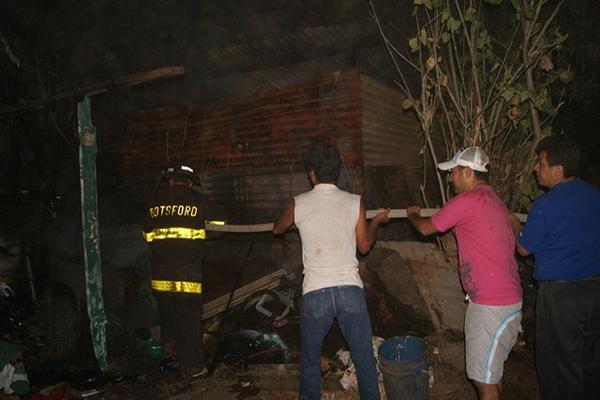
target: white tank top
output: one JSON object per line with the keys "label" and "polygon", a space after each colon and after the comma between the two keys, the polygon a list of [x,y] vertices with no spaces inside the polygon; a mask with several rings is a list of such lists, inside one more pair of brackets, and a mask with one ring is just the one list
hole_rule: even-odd
{"label": "white tank top", "polygon": [[356,257],[356,230],[360,209],[360,196],[343,191],[332,184],[318,184],[311,191],[295,196],[294,220],[301,236],[304,271],[303,294],[322,288],[349,285],[363,287],[362,281],[358,273],[358,261]]}

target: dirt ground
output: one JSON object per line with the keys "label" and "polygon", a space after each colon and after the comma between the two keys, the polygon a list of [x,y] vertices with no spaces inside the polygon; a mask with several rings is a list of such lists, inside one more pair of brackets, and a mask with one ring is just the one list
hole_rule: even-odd
{"label": "dirt ground", "polygon": [[[98,394],[90,395],[91,391],[79,391],[80,396],[92,400],[143,399],[169,399],[176,400],[199,399],[205,400],[278,399],[298,399],[298,364],[249,364],[245,368],[241,368],[219,364],[210,378],[200,380],[188,381],[173,372],[158,373],[155,365],[148,363],[143,371],[132,380],[125,379],[104,385]],[[443,360],[445,349],[452,347],[452,351],[458,351],[455,347],[460,347],[460,343],[444,343],[441,348],[439,355],[430,354],[429,364],[433,369],[434,381],[429,390],[429,400],[477,400],[475,390],[462,372]],[[526,349],[518,347],[511,354],[505,365],[503,400],[536,400],[540,398],[536,380],[532,353]],[[324,373],[322,381],[323,399],[359,399],[355,390],[343,390],[338,382],[342,372],[333,368]],[[335,336],[328,339],[335,340]]]}
{"label": "dirt ground", "polygon": [[[138,399],[142,400],[165,399],[181,400],[194,399],[211,400],[298,399],[299,322],[297,316],[291,315],[275,328],[260,326],[260,321],[254,321],[256,331],[242,330],[234,322],[242,320],[237,309],[230,316],[231,324],[225,329],[231,333],[222,343],[220,361],[208,379],[188,381],[173,371],[159,372],[157,361],[151,358],[142,347],[113,361],[111,369],[117,378],[103,384],[92,384],[87,388],[72,388],[75,397],[97,400]],[[412,334],[424,337],[428,345],[429,364],[432,368],[433,380],[429,393],[429,400],[477,400],[475,390],[466,377],[463,369],[456,367],[456,360],[463,360],[464,344],[461,332],[430,333],[427,323],[420,327],[409,320],[398,317],[398,310],[392,299],[377,296],[368,299],[370,309],[376,301],[378,308],[396,316],[384,319],[379,310],[372,314],[375,331],[381,334]],[[536,400],[540,398],[535,374],[534,361],[531,345],[522,337],[505,364],[503,400]],[[334,355],[345,343],[335,323],[324,344],[323,357],[322,399],[358,399],[358,394],[352,390],[343,390],[339,383],[343,368]],[[239,332],[259,332],[277,335],[285,345],[287,358],[277,349],[262,352],[250,341],[239,341]],[[244,324],[248,324],[250,319],[244,318]],[[382,326],[376,321],[386,321]],[[376,280],[370,284],[377,286]],[[407,331],[408,326],[414,329]]]}
{"label": "dirt ground", "polygon": [[[175,371],[159,371],[158,361],[150,357],[143,342],[112,359],[110,365],[110,375],[97,379],[90,379],[82,385],[68,383],[72,398],[115,400],[120,399],[146,400],[163,399],[241,400],[246,399],[298,399],[298,365],[300,350],[299,321],[297,309],[275,324],[271,319],[265,320],[259,315],[252,315],[240,305],[228,313],[219,346],[209,340],[206,347],[211,356],[218,355],[214,370],[209,378],[200,380],[185,380]],[[411,335],[424,338],[428,344],[429,364],[433,373],[429,394],[429,400],[476,400],[476,393],[461,367],[464,359],[464,342],[460,331],[435,332],[430,320],[399,303],[386,292],[376,273],[368,272],[364,276],[367,299],[375,335],[384,338],[400,335]],[[536,400],[540,398],[535,374],[531,320],[531,298],[535,291],[532,286],[528,286],[524,306],[525,311],[523,325],[525,332],[505,363],[503,400]],[[342,389],[339,380],[344,368],[336,359],[335,353],[346,345],[335,323],[323,346],[323,361],[322,399],[359,399],[356,391]],[[210,287],[220,287],[226,292],[230,289],[233,278],[231,271],[241,271],[240,265],[234,265],[222,274],[210,276],[216,283]],[[266,272],[257,268],[245,267],[243,282]],[[271,339],[271,347],[260,348],[258,337]],[[16,397],[4,396],[0,393],[0,398],[16,399]],[[267,264],[253,262],[249,265]],[[64,399],[48,396],[54,400]]]}

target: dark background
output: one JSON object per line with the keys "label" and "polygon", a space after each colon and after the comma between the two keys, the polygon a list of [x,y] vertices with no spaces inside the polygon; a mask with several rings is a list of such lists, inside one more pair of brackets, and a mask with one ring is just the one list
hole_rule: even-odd
{"label": "dark background", "polygon": [[[243,2],[233,0],[183,1],[100,0],[92,1],[59,0],[51,1],[27,0],[7,0],[0,3],[0,30],[21,65],[17,69],[4,52],[0,52],[0,125],[2,129],[0,186],[3,190],[60,188],[60,182],[73,165],[72,158],[77,153],[77,139],[74,130],[74,96],[48,104],[46,108],[14,114],[21,107],[127,74],[168,66],[185,66],[185,76],[174,80],[160,81],[132,88],[114,87],[106,94],[94,98],[94,117],[116,115],[151,107],[216,102],[248,95],[346,67],[355,67],[380,80],[391,84],[397,78],[363,0],[266,0]],[[555,130],[575,136],[581,143],[592,160],[600,151],[597,129],[600,122],[598,107],[600,30],[596,21],[600,7],[594,0],[569,0],[564,3],[558,16],[561,29],[569,38],[556,63],[563,67],[570,66],[575,72],[575,78],[568,87],[568,100],[555,124]],[[412,1],[379,0],[375,3],[391,35],[402,43],[413,34]],[[493,27],[502,31],[504,18],[512,13],[496,7],[488,18]],[[597,183],[597,168],[586,176]],[[263,74],[275,70],[279,73]],[[553,0],[546,7],[550,10]]]}

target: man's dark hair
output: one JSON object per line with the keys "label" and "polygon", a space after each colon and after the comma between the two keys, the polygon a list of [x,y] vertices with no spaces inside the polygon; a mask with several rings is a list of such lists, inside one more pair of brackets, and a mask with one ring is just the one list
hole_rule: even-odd
{"label": "man's dark hair", "polygon": [[581,165],[581,152],[578,144],[573,140],[563,135],[559,136],[549,136],[542,139],[536,147],[536,153],[538,156],[541,152],[545,152],[547,160],[550,166],[562,165],[564,170],[564,177],[566,178],[579,176]]}
{"label": "man's dark hair", "polygon": [[305,148],[303,156],[305,168],[307,172],[314,171],[316,177],[319,182],[327,183],[336,182],[339,175],[340,167],[340,163],[339,154],[337,150],[333,145],[326,143],[322,140],[316,142]]}

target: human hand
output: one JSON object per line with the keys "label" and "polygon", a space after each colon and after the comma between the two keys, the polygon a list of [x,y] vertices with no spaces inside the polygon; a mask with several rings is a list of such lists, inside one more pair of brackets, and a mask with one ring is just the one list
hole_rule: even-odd
{"label": "human hand", "polygon": [[514,233],[517,234],[520,232],[522,226],[521,222],[517,216],[514,213],[510,212],[509,214],[511,221],[511,225]]}
{"label": "human hand", "polygon": [[373,219],[374,220],[379,224],[388,222],[390,218],[389,216],[390,208],[388,207],[374,216]]}
{"label": "human hand", "polygon": [[407,214],[407,216],[413,215],[420,216],[420,212],[421,208],[420,207],[416,205],[411,205],[413,206],[409,206],[406,210]]}

